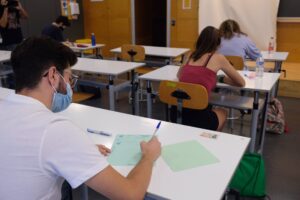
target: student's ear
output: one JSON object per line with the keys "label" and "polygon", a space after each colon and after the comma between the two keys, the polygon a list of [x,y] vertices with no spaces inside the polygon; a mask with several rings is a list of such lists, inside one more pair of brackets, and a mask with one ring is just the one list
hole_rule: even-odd
{"label": "student's ear", "polygon": [[58,86],[59,80],[59,76],[57,72],[57,70],[55,66],[51,66],[48,71],[48,79],[51,85],[56,88]]}

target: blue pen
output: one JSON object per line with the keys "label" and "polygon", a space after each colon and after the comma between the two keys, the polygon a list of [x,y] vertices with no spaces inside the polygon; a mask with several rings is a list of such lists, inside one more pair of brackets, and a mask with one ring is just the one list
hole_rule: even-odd
{"label": "blue pen", "polygon": [[101,135],[106,136],[111,136],[112,134],[107,132],[94,130],[89,128],[87,128],[87,132]]}
{"label": "blue pen", "polygon": [[157,125],[155,131],[153,133],[152,137],[155,136],[155,135],[159,128],[161,124],[161,120]]}

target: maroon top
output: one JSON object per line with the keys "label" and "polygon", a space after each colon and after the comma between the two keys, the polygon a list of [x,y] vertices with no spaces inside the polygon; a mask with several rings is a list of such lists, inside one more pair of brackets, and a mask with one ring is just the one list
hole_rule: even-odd
{"label": "maroon top", "polygon": [[212,54],[211,54],[206,62],[204,66],[197,66],[188,64],[184,65],[179,78],[179,81],[182,82],[197,84],[203,85],[207,90],[209,96],[210,94],[210,92],[215,88],[216,84],[216,72],[206,67],[209,61],[212,56]]}

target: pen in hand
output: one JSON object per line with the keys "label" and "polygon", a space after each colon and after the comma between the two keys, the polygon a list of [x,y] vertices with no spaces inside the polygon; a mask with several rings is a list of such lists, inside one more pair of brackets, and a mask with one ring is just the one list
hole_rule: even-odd
{"label": "pen in hand", "polygon": [[111,136],[112,134],[107,132],[95,130],[88,128],[87,127],[87,132],[101,135],[106,136]]}
{"label": "pen in hand", "polygon": [[157,125],[155,131],[153,133],[152,137],[155,136],[155,135],[159,128],[161,124],[161,120]]}

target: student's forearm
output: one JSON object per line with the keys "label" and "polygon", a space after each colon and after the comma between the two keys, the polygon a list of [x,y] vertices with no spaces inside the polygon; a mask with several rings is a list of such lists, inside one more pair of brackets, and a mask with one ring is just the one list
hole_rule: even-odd
{"label": "student's forearm", "polygon": [[227,76],[225,76],[224,79],[224,83],[235,86],[242,87],[245,85],[245,81],[242,79],[237,81],[233,81],[232,79]]}
{"label": "student's forearm", "polygon": [[129,173],[127,177],[128,179],[134,187],[137,194],[138,199],[140,199],[144,198],[144,196],[150,182],[152,172],[153,162],[152,160],[145,157],[144,156],[141,160],[133,170]]}
{"label": "student's forearm", "polygon": [[8,15],[7,17],[7,12],[4,12],[0,20],[0,25],[2,28],[6,27],[7,23],[7,19]]}
{"label": "student's forearm", "polygon": [[28,14],[25,10],[24,8],[21,8],[19,11],[22,18],[27,19],[28,18]]}

